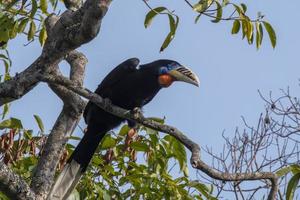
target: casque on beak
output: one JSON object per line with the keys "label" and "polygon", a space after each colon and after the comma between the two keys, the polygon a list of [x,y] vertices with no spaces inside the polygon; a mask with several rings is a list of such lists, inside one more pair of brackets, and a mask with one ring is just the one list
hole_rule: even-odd
{"label": "casque on beak", "polygon": [[175,80],[176,81],[180,81],[192,84],[198,87],[199,87],[200,83],[199,79],[195,73],[193,72],[188,68],[183,66],[178,66],[180,67],[176,67],[176,68],[169,71],[167,73],[172,76]]}

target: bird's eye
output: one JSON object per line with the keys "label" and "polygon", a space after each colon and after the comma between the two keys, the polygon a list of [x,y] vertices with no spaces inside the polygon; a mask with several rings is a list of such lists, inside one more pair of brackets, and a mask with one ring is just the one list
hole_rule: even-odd
{"label": "bird's eye", "polygon": [[159,73],[162,74],[166,74],[168,71],[167,67],[161,67]]}

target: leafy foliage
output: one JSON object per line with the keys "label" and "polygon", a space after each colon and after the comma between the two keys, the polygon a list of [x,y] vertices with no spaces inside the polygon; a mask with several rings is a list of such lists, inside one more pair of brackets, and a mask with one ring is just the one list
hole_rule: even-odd
{"label": "leafy foliage", "polygon": [[5,46],[10,40],[15,38],[19,34],[23,34],[27,35],[27,39],[29,42],[34,40],[38,36],[41,45],[44,44],[47,37],[46,30],[44,24],[44,19],[50,14],[48,13],[50,4],[53,12],[56,8],[58,0],[49,0],[51,1],[43,0],[17,1],[15,0],[0,0],[0,40],[1,46]]}
{"label": "leafy foliage", "polygon": [[[158,132],[145,127],[139,127],[139,131],[130,130],[128,126],[124,125],[118,133],[110,132],[106,135],[99,146],[85,175],[72,195],[71,199],[161,199],[214,199],[211,194],[211,190],[206,185],[196,181],[189,180],[186,153],[184,146],[174,138],[168,135],[162,137]],[[37,163],[39,154],[42,150],[45,143],[46,137],[43,133],[44,129],[43,123],[40,117],[33,115],[41,131],[34,135],[32,130],[25,129],[22,124],[21,120],[14,118],[7,119],[0,122],[0,129],[4,131],[0,138],[0,151],[1,159],[29,182],[33,171]],[[74,149],[73,140],[78,140],[81,138],[71,137],[72,140],[66,146],[66,148],[60,160],[57,172],[61,170],[66,162],[68,157]],[[163,123],[164,119],[152,118],[154,120]]]}
{"label": "leafy foliage", "polygon": [[[10,73],[10,69],[12,64],[12,62],[10,58],[9,53],[6,49],[1,49],[0,47],[0,63],[2,62],[4,66],[4,71],[3,76],[0,72],[0,83],[11,79]],[[2,114],[2,119],[4,119],[7,114],[9,110],[9,104],[4,104]]]}
{"label": "leafy foliage", "polygon": [[[197,15],[195,19],[195,23],[197,23],[202,15],[203,15],[212,19],[211,22],[216,23],[223,21],[233,21],[233,24],[231,32],[233,34],[237,34],[241,31],[242,35],[242,39],[246,38],[249,45],[254,44],[254,38],[256,38],[255,41],[257,49],[260,49],[263,39],[263,26],[267,32],[271,42],[272,47],[275,48],[276,44],[276,34],[271,24],[264,20],[263,21],[264,16],[259,13],[256,19],[251,19],[246,13],[248,7],[244,4],[238,4],[232,3],[227,0],[200,0],[199,2],[193,5],[189,3],[189,5]],[[150,10],[146,16],[144,24],[146,28],[149,27],[154,17],[158,15],[165,15],[169,17],[170,32],[166,37],[160,49],[161,52],[168,46],[175,36],[179,21],[179,17],[172,11],[169,10],[165,7],[158,7]],[[225,18],[223,15],[225,8],[226,10],[230,9],[232,10],[231,14]]]}
{"label": "leafy foliage", "polygon": [[[47,33],[44,24],[44,20],[50,13],[55,11],[57,6],[58,0],[33,0],[27,1],[5,0],[0,0],[0,46],[5,46],[10,40],[15,38],[19,34],[23,34],[27,35],[27,40],[30,42],[37,38],[38,38],[41,45],[44,45],[47,37]],[[257,49],[261,47],[263,36],[262,31],[264,27],[268,34],[273,48],[276,46],[276,34],[270,23],[263,20],[264,16],[259,13],[256,19],[252,19],[246,15],[247,7],[245,4],[238,4],[232,3],[227,0],[200,0],[195,5],[188,4],[197,15],[194,21],[197,23],[202,15],[211,18],[211,22],[216,23],[223,21],[234,21],[232,34],[237,34],[240,29],[238,27],[240,23],[242,27],[242,39],[246,38],[249,44],[254,44],[254,37],[256,37],[255,41]],[[170,29],[160,48],[160,52],[166,49],[174,38],[175,37],[179,22],[179,16],[174,12],[163,6],[152,8],[146,3],[151,9],[146,15],[144,23],[145,27],[148,28],[155,17],[159,15],[165,15],[168,19]],[[231,15],[224,17],[224,13],[228,13],[229,10],[233,11]]]}
{"label": "leafy foliage", "polygon": [[296,190],[299,186],[300,174],[300,165],[295,164],[291,164],[293,165],[288,166],[277,171],[277,176],[282,177],[282,176],[286,176],[287,174],[291,173],[292,175],[289,181],[288,182],[286,192],[286,200],[292,200],[294,199],[294,195]]}
{"label": "leafy foliage", "polygon": [[118,134],[112,132],[107,135],[98,149],[86,174],[81,181],[77,188],[81,199],[175,199],[213,199],[210,192],[209,188],[205,185],[196,181],[192,181],[188,179],[188,174],[185,147],[173,137],[167,135],[162,138],[158,132],[144,127],[139,128],[139,134],[130,130],[126,124],[120,130]]}

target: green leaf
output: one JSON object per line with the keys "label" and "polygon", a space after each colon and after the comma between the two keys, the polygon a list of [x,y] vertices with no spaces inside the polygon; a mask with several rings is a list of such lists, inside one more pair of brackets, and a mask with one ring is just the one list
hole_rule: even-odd
{"label": "green leaf", "polygon": [[198,15],[197,16],[195,19],[194,23],[196,24],[199,20],[202,14],[201,13]]}
{"label": "green leaf", "polygon": [[186,177],[189,176],[189,171],[187,166],[185,166],[182,170],[184,174]]}
{"label": "green leaf", "polygon": [[193,6],[193,10],[200,13],[204,11],[212,4],[213,0],[201,0]]}
{"label": "green leaf", "polygon": [[5,67],[5,74],[9,74],[10,64],[10,63],[6,61],[8,60],[3,60]]}
{"label": "green leaf", "polygon": [[201,3],[195,3],[197,4],[193,5],[193,10],[197,12],[201,12],[205,10],[205,6]]}
{"label": "green leaf", "polygon": [[20,120],[15,118],[12,118],[5,120],[0,123],[0,130],[7,128],[21,129],[23,128],[22,124]]}
{"label": "green leaf", "polygon": [[12,39],[16,37],[18,28],[18,23],[19,22],[15,21],[13,26],[10,30],[9,35],[10,33],[10,39]]}
{"label": "green leaf", "polygon": [[6,73],[4,77],[4,81],[7,81],[11,79],[11,75],[10,77],[9,73]]}
{"label": "green leaf", "polygon": [[46,14],[48,13],[47,10],[48,5],[47,0],[40,0],[40,7],[43,13]]}
{"label": "green leaf", "polygon": [[293,200],[295,190],[296,190],[300,177],[300,173],[295,174],[293,177],[292,177],[288,183],[286,194],[286,200]]}
{"label": "green leaf", "polygon": [[75,146],[69,143],[66,144],[66,149],[69,150],[74,150],[75,148]]}
{"label": "green leaf", "polygon": [[171,145],[172,145],[173,149],[173,152],[176,157],[176,159],[177,159],[179,163],[180,169],[181,170],[183,171],[184,169],[185,166],[186,168],[187,157],[184,145],[176,139],[174,138]]}
{"label": "green leaf", "polygon": [[[158,132],[159,131],[155,131],[151,129],[147,128],[146,131],[147,129],[147,134],[149,134],[151,146],[154,148],[156,148],[159,141]],[[158,147],[159,149],[159,146]]]}
{"label": "green leaf", "polygon": [[248,25],[247,20],[243,19],[242,22],[242,38],[244,39],[248,32]]}
{"label": "green leaf", "polygon": [[9,31],[7,30],[0,30],[0,41],[3,42],[7,42],[9,39]]}
{"label": "green leaf", "polygon": [[0,191],[0,199],[3,200],[10,200],[5,194]]}
{"label": "green leaf", "polygon": [[276,172],[276,175],[280,177],[284,176],[291,171],[291,170],[290,166],[288,166],[283,168],[282,168]]}
{"label": "green leaf", "polygon": [[176,17],[176,22],[175,20],[173,16],[174,15],[168,14],[169,20],[170,32],[174,33],[174,35],[178,26],[179,21],[179,17],[178,16],[174,16]]}
{"label": "green leaf", "polygon": [[32,140],[32,135],[33,131],[31,130],[25,130],[24,133],[24,138],[28,140]]}
{"label": "green leaf", "polygon": [[108,149],[114,147],[116,144],[116,140],[113,138],[112,137],[110,134],[106,134],[102,140],[101,143],[100,148],[103,149]]}
{"label": "green leaf", "polygon": [[241,7],[242,7],[244,14],[247,10],[247,6],[243,3],[241,3]]}
{"label": "green leaf", "polygon": [[277,39],[276,36],[276,34],[272,26],[268,22],[264,21],[263,22],[265,28],[268,33],[271,43],[273,48],[275,48]]}
{"label": "green leaf", "polygon": [[69,139],[80,141],[82,139],[80,137],[72,136],[70,136]]}
{"label": "green leaf", "polygon": [[0,19],[0,41],[4,41],[5,42],[9,40],[10,36],[10,32],[14,25],[14,22],[13,18],[5,15]]}
{"label": "green leaf", "polygon": [[229,1],[230,0],[223,0],[222,3],[223,7],[224,6],[228,5]]}
{"label": "green leaf", "polygon": [[164,7],[158,7],[156,8],[155,8],[148,12],[145,18],[144,24],[145,28],[149,27],[154,17],[158,14],[159,14],[165,10],[167,9]]}
{"label": "green leaf", "polygon": [[174,37],[174,34],[171,32],[170,32],[165,39],[160,49],[160,52],[164,51],[165,47],[166,49]]}
{"label": "green leaf", "polygon": [[235,7],[236,11],[240,14],[239,15],[243,14],[243,12],[242,8],[241,8],[237,5],[235,4],[231,4]]}
{"label": "green leaf", "polygon": [[240,24],[239,20],[234,20],[232,29],[231,33],[233,34],[237,34],[239,32],[240,28]]}
{"label": "green leaf", "polygon": [[28,38],[28,41],[32,40],[34,37],[36,29],[36,25],[35,25],[34,21],[31,21],[29,30],[27,40]]}
{"label": "green leaf", "polygon": [[3,108],[2,121],[8,113],[9,109],[9,104],[7,103],[6,104],[5,103]]}
{"label": "green leaf", "polygon": [[247,21],[247,39],[249,44],[252,44],[253,42],[253,25],[251,21],[247,20],[246,23]]}
{"label": "green leaf", "polygon": [[43,123],[41,119],[38,115],[34,115],[34,117],[36,121],[41,132],[44,132],[44,127]]}
{"label": "green leaf", "polygon": [[24,31],[29,20],[28,18],[23,18],[20,22],[18,28],[18,32],[20,33]]}
{"label": "green leaf", "polygon": [[257,49],[259,49],[262,43],[263,35],[263,31],[262,26],[260,22],[256,22],[255,24],[256,30],[256,45]]}
{"label": "green leaf", "polygon": [[0,59],[2,59],[7,60],[8,58],[6,55],[2,54],[0,54]]}
{"label": "green leaf", "polygon": [[222,12],[223,10],[221,4],[217,1],[213,1],[216,3],[217,9],[216,7],[217,10],[216,19],[210,21],[214,22],[212,23],[217,23],[221,20],[222,16]]}
{"label": "green leaf", "polygon": [[130,129],[128,125],[124,125],[124,127],[123,125],[119,132],[119,135],[124,136],[127,134]]}
{"label": "green leaf", "polygon": [[167,170],[167,164],[168,160],[163,157],[157,157],[156,159],[157,165],[158,163],[157,167],[158,169],[160,165],[160,169],[164,171]]}
{"label": "green leaf", "polygon": [[30,15],[31,20],[35,15],[36,12],[38,8],[37,1],[35,0],[31,0],[32,6],[32,8],[30,14]]}
{"label": "green leaf", "polygon": [[191,181],[189,184],[189,186],[194,188],[196,189],[208,199],[211,199],[211,197],[209,193],[209,190],[206,185],[203,184],[199,182],[195,181]]}
{"label": "green leaf", "polygon": [[167,135],[162,139],[168,142],[168,146],[166,143],[165,146],[168,151],[168,156],[171,156],[176,158],[179,164],[181,172],[187,164],[187,158],[185,149],[184,145],[175,138],[173,136]]}
{"label": "green leaf", "polygon": [[179,21],[179,19],[177,15],[176,18],[176,22],[173,16],[169,14],[168,15],[169,19],[170,31],[166,38],[165,39],[160,49],[160,53],[161,52],[166,48],[168,47],[168,46],[175,36],[176,31]]}
{"label": "green leaf", "polygon": [[39,35],[39,41],[42,47],[44,45],[47,38],[47,34],[46,29],[43,25],[43,27],[40,32]]}
{"label": "green leaf", "polygon": [[127,183],[128,183],[127,177],[125,176],[126,177],[122,177],[120,178],[118,186],[122,186]]}
{"label": "green leaf", "polygon": [[300,173],[300,166],[296,164],[292,164],[291,166],[290,164],[290,168],[292,172],[294,175],[298,173]]}
{"label": "green leaf", "polygon": [[139,151],[147,152],[149,149],[148,145],[147,145],[144,143],[139,142],[135,141],[133,142],[129,145],[129,146],[133,148],[134,150]]}

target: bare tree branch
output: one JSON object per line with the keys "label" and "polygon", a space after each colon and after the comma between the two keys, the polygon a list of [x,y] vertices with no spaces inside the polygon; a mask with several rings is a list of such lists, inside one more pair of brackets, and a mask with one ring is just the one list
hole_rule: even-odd
{"label": "bare tree branch", "polygon": [[39,57],[34,63],[25,70],[22,72],[18,74],[10,80],[0,83],[0,106],[4,105],[4,104],[18,99],[28,92],[34,87],[37,85],[38,81],[37,76],[40,72],[40,68],[42,67],[43,63],[41,58]]}

